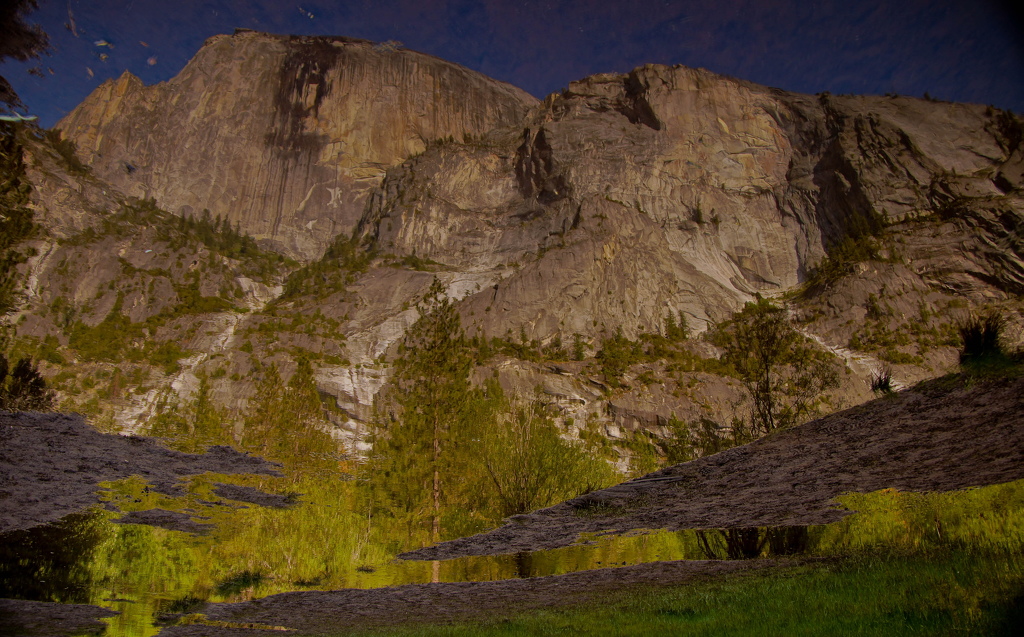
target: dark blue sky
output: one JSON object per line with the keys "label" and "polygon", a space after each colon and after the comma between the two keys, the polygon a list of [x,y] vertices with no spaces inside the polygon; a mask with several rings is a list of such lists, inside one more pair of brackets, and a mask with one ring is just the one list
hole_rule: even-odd
{"label": "dark blue sky", "polygon": [[1020,17],[999,0],[705,0],[701,1],[515,0],[486,2],[457,0],[40,0],[40,9],[29,17],[50,33],[53,54],[39,61],[45,77],[29,76],[26,64],[7,62],[0,69],[44,126],[52,125],[100,83],[128,69],[149,84],[175,76],[209,36],[242,27],[277,33],[344,35],[378,41],[398,40],[407,48],[432,54],[519,86],[540,98],[572,81],[597,72],[623,72],[647,62],[695,66],[792,91],[883,94],[887,92],[990,104],[1024,112],[1024,45]]}

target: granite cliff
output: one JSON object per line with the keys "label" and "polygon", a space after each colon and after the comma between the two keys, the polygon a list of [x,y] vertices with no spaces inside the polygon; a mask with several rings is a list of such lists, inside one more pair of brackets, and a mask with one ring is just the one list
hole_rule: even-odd
{"label": "granite cliff", "polygon": [[211,37],[180,74],[168,82],[148,87],[129,73],[104,84],[56,126],[77,144],[82,159],[92,170],[128,196],[153,197],[174,214],[200,216],[204,209],[220,216],[273,249],[304,261],[319,257],[334,236],[350,232],[361,214],[367,192],[377,185],[384,171],[440,138],[480,134],[496,126],[516,123],[536,100],[524,92],[448,62],[391,45],[346,38],[274,36],[241,30],[232,35]]}
{"label": "granite cliff", "polygon": [[[746,411],[742,389],[727,376],[646,359],[610,383],[595,357],[610,337],[665,333],[667,317],[683,317],[695,334],[726,319],[759,294],[788,305],[795,325],[848,369],[832,406],[855,404],[870,395],[864,381],[884,363],[904,382],[941,374],[956,362],[955,324],[973,309],[1000,308],[1019,321],[1024,280],[1022,120],[996,108],[901,97],[811,96],[788,93],[696,69],[655,65],[582,79],[539,103],[521,91],[437,59],[385,45],[339,38],[292,38],[243,32],[211,39],[177,78],[148,88],[129,75],[102,86],[59,124],[63,137],[22,130],[37,218],[45,229],[33,242],[19,311],[7,317],[16,348],[50,357],[45,366],[69,408],[83,409],[121,429],[144,430],[161,401],[188,400],[205,377],[219,403],[238,413],[253,395],[253,371],[272,361],[288,376],[301,356],[312,360],[326,411],[340,437],[359,450],[375,397],[386,384],[397,343],[419,315],[415,304],[437,277],[456,301],[468,334],[503,344],[477,368],[477,379],[496,375],[507,388],[540,392],[575,428],[595,427],[626,459],[635,454],[637,435],[667,436],[670,420],[727,422]],[[685,345],[695,358],[715,359],[715,346],[693,337]],[[117,351],[96,349],[90,339],[113,330],[122,335]]]}
{"label": "granite cliff", "polygon": [[500,284],[469,299],[466,306],[479,317],[487,306],[498,310],[474,321],[492,336],[525,326],[528,336],[544,339],[576,332],[590,335],[621,326],[627,334],[659,330],[666,313],[683,311],[697,326],[725,318],[755,294],[776,295],[799,286],[832,248],[847,238],[926,225],[912,223],[957,205],[960,213],[943,231],[945,247],[933,246],[930,261],[913,269],[942,288],[970,293],[993,288],[1017,293],[1024,281],[1020,236],[1021,202],[1016,193],[1022,162],[1014,130],[1020,121],[984,107],[902,98],[801,96],[748,84],[696,69],[647,66],[621,76],[599,76],[576,82],[535,109],[519,135],[436,148],[392,170],[364,217],[362,231],[391,251],[432,259],[456,269],[498,268],[513,261],[523,266]]}

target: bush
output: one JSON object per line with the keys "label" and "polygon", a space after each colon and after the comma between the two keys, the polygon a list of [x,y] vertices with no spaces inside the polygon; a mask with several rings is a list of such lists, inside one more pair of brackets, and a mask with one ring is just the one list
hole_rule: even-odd
{"label": "bush", "polygon": [[959,326],[958,330],[962,341],[962,346],[959,358],[961,365],[971,365],[997,361],[1008,357],[1001,344],[1001,336],[1006,324],[1004,317],[996,311],[983,316],[974,316]]}
{"label": "bush", "polygon": [[53,396],[37,369],[30,359],[26,357],[18,360],[13,369],[9,369],[7,357],[0,353],[0,410],[17,411],[47,411],[53,408]]}
{"label": "bush", "polygon": [[722,362],[733,367],[751,398],[750,436],[758,437],[797,423],[816,412],[825,393],[839,385],[838,368],[832,355],[819,349],[791,326],[785,309],[774,305],[766,299],[759,298],[756,302],[749,302],[728,321],[717,327],[711,335],[711,342],[724,349]]}
{"label": "bush", "polygon": [[63,166],[69,173],[80,175],[88,174],[90,168],[82,162],[77,154],[77,147],[74,141],[63,137],[61,130],[56,128],[48,130],[43,134],[45,141],[49,143],[52,148],[60,159]]}

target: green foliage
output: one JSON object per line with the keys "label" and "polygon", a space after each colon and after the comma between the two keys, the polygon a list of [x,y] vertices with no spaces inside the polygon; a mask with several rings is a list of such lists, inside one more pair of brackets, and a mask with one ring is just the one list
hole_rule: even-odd
{"label": "green foliage", "polygon": [[615,635],[619,637],[646,637],[651,635],[745,637],[752,635],[807,635],[901,637],[908,635],[964,635],[974,637],[1010,637],[1017,634],[1020,602],[1015,600],[1023,579],[1020,566],[1007,556],[974,556],[955,554],[935,557],[919,556],[891,558],[865,557],[700,579],[699,583],[624,588],[590,595],[586,601],[537,610],[515,612],[496,618],[450,624],[418,624],[343,634],[364,636],[470,637],[534,635]]}
{"label": "green foliage", "polygon": [[130,339],[142,337],[144,332],[142,324],[133,324],[128,317],[122,314],[123,296],[119,293],[114,305],[100,324],[91,327],[80,321],[74,323],[68,333],[69,344],[83,360],[92,361],[118,362],[125,358]]}
{"label": "green foliage", "polygon": [[11,370],[7,357],[0,352],[0,410],[13,411],[50,411],[53,406],[53,394],[47,387],[45,381],[39,373],[36,367],[28,357],[19,359]]}
{"label": "green foliage", "polygon": [[1006,322],[1001,314],[995,312],[982,316],[975,316],[960,325],[958,330],[962,341],[962,346],[959,358],[962,365],[975,365],[988,361],[999,360],[1005,358],[1006,354],[1001,342],[1001,335],[1005,327]]}
{"label": "green foliage", "polygon": [[632,341],[624,337],[620,327],[613,336],[602,341],[601,346],[596,355],[597,360],[608,384],[614,388],[622,387],[621,378],[625,371],[630,367],[645,360],[643,345],[639,342]]}
{"label": "green foliage", "polygon": [[608,385],[613,389],[624,388],[622,378],[626,371],[634,365],[659,361],[667,361],[671,363],[675,371],[723,371],[712,361],[705,361],[688,350],[685,345],[690,336],[688,324],[685,315],[680,311],[675,317],[669,312],[664,321],[664,334],[654,333],[642,333],[636,342],[625,337],[620,327],[613,336],[602,340],[595,357]]}
{"label": "green foliage", "polygon": [[672,343],[676,343],[687,340],[690,335],[689,325],[685,315],[681,311],[677,313],[678,319],[669,312],[666,317],[665,322],[665,338]]}
{"label": "green foliage", "polygon": [[231,259],[241,261],[245,274],[264,280],[273,279],[281,270],[293,267],[295,263],[282,255],[261,250],[253,238],[241,232],[237,226],[232,227],[230,222],[218,215],[214,219],[206,208],[195,218],[189,216],[175,217],[157,207],[153,198],[128,201],[123,209],[126,214],[135,215],[140,219],[155,219],[159,238],[167,242],[172,250],[186,249],[197,243],[202,244],[213,253]]}
{"label": "green foliage", "polygon": [[887,363],[923,365],[925,359],[921,356],[934,348],[956,346],[958,342],[955,325],[944,318],[941,312],[933,312],[923,304],[919,310],[919,316],[914,320],[898,321],[896,312],[884,301],[885,287],[882,288],[883,298],[870,294],[865,306],[866,316],[862,325],[851,337],[848,343],[850,349],[872,353]]}
{"label": "green foliage", "polygon": [[582,361],[585,357],[585,348],[584,341],[580,334],[574,333],[573,337],[572,354],[572,360],[577,361]]}
{"label": "green foliage", "polygon": [[41,342],[37,351],[37,356],[40,360],[44,360],[55,365],[62,365],[67,362],[59,350],[60,344],[56,336],[52,334],[47,334]]}
{"label": "green foliage", "polygon": [[218,583],[215,589],[218,595],[229,596],[236,595],[247,589],[253,588],[257,586],[264,580],[264,576],[258,571],[245,570],[241,572],[233,574]]}
{"label": "green foliage", "polygon": [[534,397],[526,401],[514,401],[495,425],[486,431],[482,452],[483,462],[496,496],[498,516],[503,517],[525,513],[577,496],[615,481],[610,464],[588,454],[581,444],[564,439],[553,419],[546,413],[538,398]]}
{"label": "green foliage", "polygon": [[362,243],[354,233],[351,237],[338,237],[325,253],[322,258],[295,271],[286,280],[283,298],[291,298],[310,295],[317,299],[322,299],[332,294],[344,291],[355,279],[357,275],[366,271],[377,255],[376,245],[369,241]]}
{"label": "green foliage", "polygon": [[175,216],[160,208],[152,198],[129,198],[122,202],[118,210],[102,218],[102,223],[97,227],[90,226],[77,235],[61,240],[66,245],[87,245],[105,237],[125,237],[142,228],[151,228],[155,230],[157,239],[166,243],[171,250],[184,251],[196,254],[198,245],[203,245],[213,254],[240,261],[242,273],[264,281],[274,279],[281,271],[293,268],[295,263],[282,255],[267,252],[260,249],[253,238],[242,233],[221,217],[211,218],[209,211],[204,209],[203,214],[197,218]]}
{"label": "green foliage", "polygon": [[91,590],[96,578],[89,566],[90,560],[98,551],[104,539],[100,521],[93,512],[85,513],[73,513],[56,522],[29,529],[9,531],[0,535],[0,597],[69,603],[88,603],[92,601]]}
{"label": "green foliage", "polygon": [[[459,624],[406,626],[358,633],[366,635],[510,635],[539,634],[692,635],[892,635],[1017,635],[1021,617],[1020,592],[1024,586],[1024,482],[944,493],[904,493],[889,489],[867,494],[848,494],[838,498],[844,506],[857,512],[832,525],[802,529],[809,553],[827,557],[798,565],[702,579],[697,583],[588,592],[584,600],[551,608],[514,613],[497,619],[472,620]],[[770,553],[770,539],[749,533],[764,552]],[[602,505],[594,501],[584,516],[597,515]],[[693,531],[682,531],[677,536],[693,536]]]}
{"label": "green foliage", "polygon": [[314,476],[329,474],[336,472],[339,446],[328,433],[330,429],[317,387],[313,370],[308,359],[299,358],[295,372],[285,385],[275,365],[264,367],[245,416],[241,443],[244,448],[266,458],[298,467],[290,473],[293,482]]}
{"label": "green foliage", "polygon": [[440,280],[435,279],[419,308],[421,317],[408,331],[399,351],[393,382],[401,414],[378,433],[374,441],[374,460],[371,471],[375,477],[375,501],[404,521],[410,532],[428,522],[431,541],[440,540],[442,508],[454,499],[457,491],[447,485],[449,468],[458,462],[459,440],[468,440],[465,429],[469,426],[473,393],[467,378],[474,358],[463,333],[459,317]]}
{"label": "green foliage", "polygon": [[37,230],[29,204],[31,185],[25,177],[25,168],[22,158],[23,147],[17,137],[15,124],[0,121],[0,316],[13,308],[18,281],[17,266],[28,258],[18,247],[20,243],[32,237]]}
{"label": "green foliage", "polygon": [[462,332],[459,316],[439,281],[435,281],[420,307],[421,317],[408,331],[395,363],[394,394],[400,410],[377,425],[373,442],[373,454],[363,472],[369,478],[372,515],[387,515],[405,528],[411,541],[432,541],[482,530],[505,516],[554,503],[557,499],[605,484],[612,474],[606,462],[589,455],[582,444],[571,442],[535,400],[515,405],[506,400],[499,385],[492,379],[480,387],[471,386],[468,377],[477,353]]}
{"label": "green foliage", "polygon": [[177,373],[180,369],[180,360],[187,357],[190,353],[186,350],[182,349],[178,343],[174,341],[166,341],[158,344],[150,343],[148,344],[151,348],[145,359],[151,364],[161,367],[165,375],[171,375]]}
{"label": "green foliage", "polygon": [[1011,347],[1005,340],[1004,335],[1007,322],[1004,316],[998,311],[991,311],[985,314],[973,316],[958,325],[962,344],[959,356],[961,369],[965,379],[1018,377],[1024,374],[1024,349]]}
{"label": "green foliage", "polygon": [[200,292],[198,274],[190,276],[189,284],[175,286],[179,302],[142,322],[135,323],[122,313],[123,293],[119,292],[115,304],[99,324],[91,327],[81,321],[74,321],[68,330],[69,345],[77,352],[79,358],[88,361],[118,362],[122,360],[143,361],[162,367],[167,375],[176,372],[178,368],[177,360],[186,356],[186,352],[175,341],[158,342],[151,338],[156,329],[170,320],[187,315],[227,311],[233,308],[230,303],[218,297],[202,296]]}
{"label": "green foliage", "polygon": [[511,338],[492,337],[486,345],[486,355],[482,344],[479,356],[480,360],[485,360],[495,353],[505,356],[527,361],[540,362],[548,359],[548,353],[558,356],[558,352],[549,351],[545,353],[542,349],[539,341],[535,339],[526,339],[525,333],[521,333],[518,341]]}
{"label": "green foliage", "polygon": [[629,464],[626,474],[630,478],[645,475],[654,471],[664,464],[661,438],[641,428],[634,431],[626,430],[622,439],[616,442],[627,451]]}
{"label": "green foliage", "polygon": [[894,393],[892,374],[892,369],[886,366],[876,372],[872,373],[871,384],[871,390],[877,394],[887,395]]}
{"label": "green foliage", "polygon": [[27,357],[57,365],[63,365],[67,362],[60,350],[60,342],[56,335],[48,334],[41,340],[28,336],[17,338],[12,341],[8,354],[9,359]]}
{"label": "green foliage", "polygon": [[433,260],[419,257],[415,254],[411,254],[398,258],[392,258],[388,264],[390,267],[428,272],[434,272],[443,265]]}
{"label": "green foliage", "polygon": [[711,336],[712,342],[725,350],[721,361],[733,367],[752,400],[750,435],[755,438],[797,423],[817,409],[822,393],[838,385],[838,373],[831,356],[814,347],[790,325],[785,309],[775,306],[765,298],[748,304],[729,321],[719,326]]}
{"label": "green foliage", "polygon": [[702,417],[691,423],[679,420],[673,415],[668,421],[667,426],[671,433],[671,437],[658,442],[667,464],[672,465],[689,461],[716,453],[730,447],[735,446],[736,442],[726,435],[723,427],[710,418]]}
{"label": "green foliage", "polygon": [[827,251],[827,255],[811,270],[805,284],[805,290],[809,292],[823,290],[843,277],[854,273],[856,264],[871,260],[879,260],[880,256],[875,237],[866,234],[857,236],[847,236]]}
{"label": "green foliage", "polygon": [[175,318],[186,315],[223,312],[234,309],[233,305],[228,301],[218,296],[202,296],[200,289],[200,277],[198,272],[191,272],[185,284],[175,286],[178,303],[170,309],[162,313],[167,318]]}
{"label": "green foliage", "polygon": [[199,453],[214,445],[230,445],[232,441],[230,426],[225,412],[214,403],[208,379],[205,375],[200,375],[199,385],[191,401],[183,405],[165,398],[157,407],[155,416],[150,423],[150,434],[165,439],[173,448],[190,453]]}

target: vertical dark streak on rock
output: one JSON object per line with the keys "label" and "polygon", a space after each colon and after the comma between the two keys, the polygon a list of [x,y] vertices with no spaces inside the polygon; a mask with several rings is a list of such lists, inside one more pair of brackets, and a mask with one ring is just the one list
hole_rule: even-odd
{"label": "vertical dark streak on rock", "polygon": [[568,196],[568,185],[564,176],[556,173],[553,150],[549,142],[544,128],[540,127],[535,134],[529,129],[524,130],[522,143],[517,151],[515,171],[520,190],[524,198],[534,198],[543,205],[549,205]]}
{"label": "vertical dark streak on rock", "polygon": [[[267,136],[267,145],[292,159],[301,153],[315,153],[321,149],[326,141],[323,135],[305,130],[305,119],[311,115],[317,115],[324,99],[330,94],[332,87],[328,73],[337,65],[343,49],[327,39],[295,37],[288,42],[289,50],[279,72],[278,91],[274,98],[276,117],[275,127]],[[316,86],[312,103],[307,108],[303,99],[307,86]]]}

